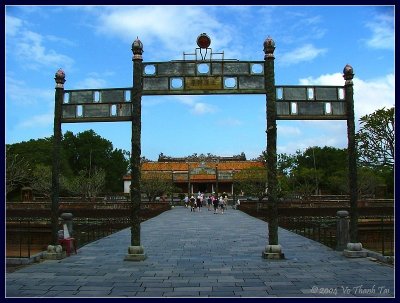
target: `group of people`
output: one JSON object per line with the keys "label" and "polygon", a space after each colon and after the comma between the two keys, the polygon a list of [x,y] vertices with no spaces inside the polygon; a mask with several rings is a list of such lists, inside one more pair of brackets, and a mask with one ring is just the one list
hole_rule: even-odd
{"label": "group of people", "polygon": [[196,199],[193,194],[190,198],[186,195],[184,199],[185,207],[190,208],[191,212],[199,211],[200,212],[202,207],[207,205],[208,211],[214,210],[214,215],[219,213],[223,214],[226,209],[228,205],[228,196],[225,192],[218,198],[217,194],[213,193],[207,197],[203,193],[199,192]]}

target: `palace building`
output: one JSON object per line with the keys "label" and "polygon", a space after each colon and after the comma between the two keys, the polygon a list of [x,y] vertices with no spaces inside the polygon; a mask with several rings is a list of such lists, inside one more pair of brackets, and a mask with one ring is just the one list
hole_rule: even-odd
{"label": "palace building", "polygon": [[[243,152],[241,155],[229,157],[220,157],[209,155],[198,155],[180,158],[169,157],[165,156],[161,153],[157,161],[151,161],[143,162],[141,170],[142,178],[146,178],[146,175],[162,174],[163,178],[171,180],[176,188],[181,192],[191,194],[200,192],[207,193],[211,193],[215,192],[220,193],[225,192],[229,194],[233,194],[233,178],[234,174],[244,169],[255,167],[264,167],[264,162],[255,160],[247,160]],[[128,194],[131,181],[131,175],[124,175],[124,193]]]}

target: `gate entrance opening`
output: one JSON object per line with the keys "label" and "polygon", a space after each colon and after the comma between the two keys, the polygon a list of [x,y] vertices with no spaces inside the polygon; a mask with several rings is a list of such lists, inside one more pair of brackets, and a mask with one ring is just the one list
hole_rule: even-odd
{"label": "gate entrance opening", "polygon": [[[210,47],[211,39],[204,33],[197,38],[198,48],[192,53],[183,53],[183,60],[163,62],[143,62],[143,43],[137,38],[132,45],[133,59],[133,86],[125,88],[70,90],[64,90],[65,74],[61,69],[57,71],[55,78],[56,84],[55,101],[54,136],[52,184],[53,189],[52,200],[52,225],[53,243],[57,241],[57,230],[59,191],[59,185],[61,130],[61,123],[131,121],[132,132],[131,159],[131,246],[125,260],[139,261],[146,257],[140,241],[140,218],[139,213],[141,200],[140,183],[141,133],[141,96],[162,95],[260,94],[266,96],[267,144],[268,214],[268,244],[262,254],[266,258],[284,258],[278,239],[278,197],[276,140],[277,136],[276,120],[347,120],[349,165],[350,211],[350,242],[357,243],[357,220],[358,216],[357,203],[358,198],[356,165],[353,87],[353,68],[347,64],[343,70],[345,82],[345,86],[295,86],[275,85],[274,57],[275,43],[269,36],[264,42],[264,61],[241,61],[224,58],[224,52],[215,53]],[[198,183],[199,190],[208,186],[204,183]]]}

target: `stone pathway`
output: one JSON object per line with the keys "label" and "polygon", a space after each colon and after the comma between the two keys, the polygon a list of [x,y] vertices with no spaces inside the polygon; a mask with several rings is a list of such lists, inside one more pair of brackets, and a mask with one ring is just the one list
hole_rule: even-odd
{"label": "stone pathway", "polygon": [[203,207],[202,211],[193,213],[183,207],[177,207],[141,224],[141,241],[148,259],[141,262],[124,261],[130,241],[130,229],[126,229],[85,246],[78,250],[78,254],[59,260],[49,260],[6,274],[6,297],[316,297],[369,297],[373,296],[394,297],[394,267],[374,262],[367,258],[351,259],[323,245],[283,229],[279,229],[279,241],[282,246],[286,259],[282,260],[265,260],[261,256],[267,242],[267,223],[236,210],[230,209],[223,214],[215,214]]}

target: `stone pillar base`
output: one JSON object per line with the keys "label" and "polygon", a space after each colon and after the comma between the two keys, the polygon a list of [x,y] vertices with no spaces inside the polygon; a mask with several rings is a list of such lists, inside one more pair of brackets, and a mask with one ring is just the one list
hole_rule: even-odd
{"label": "stone pillar base", "polygon": [[267,245],[265,249],[265,251],[263,251],[262,256],[265,259],[284,259],[284,255],[282,252],[282,250],[281,245]]}
{"label": "stone pillar base", "polygon": [[43,255],[43,258],[47,260],[58,260],[62,259],[66,257],[66,252],[64,251],[63,250],[61,245],[48,245],[47,250]]}
{"label": "stone pillar base", "polygon": [[129,246],[128,249],[128,253],[125,257],[124,260],[127,261],[142,261],[146,259],[147,257],[145,253],[144,252],[144,248],[141,246]]}
{"label": "stone pillar base", "polygon": [[363,258],[367,257],[367,251],[363,250],[362,248],[362,244],[360,243],[347,243],[347,249],[343,250],[343,255],[350,258]]}

